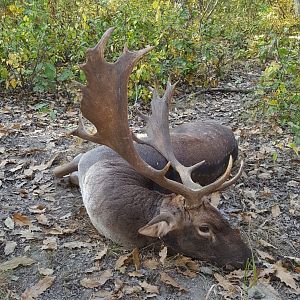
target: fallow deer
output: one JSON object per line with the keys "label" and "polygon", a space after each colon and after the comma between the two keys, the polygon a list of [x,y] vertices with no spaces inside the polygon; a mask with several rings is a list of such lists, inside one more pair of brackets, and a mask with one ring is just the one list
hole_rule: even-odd
{"label": "fallow deer", "polygon": [[92,223],[99,232],[108,238],[128,248],[142,247],[160,239],[172,250],[196,258],[206,260],[221,266],[228,265],[241,268],[252,252],[242,240],[237,230],[231,228],[229,224],[222,216],[219,211],[210,204],[209,196],[212,192],[223,189],[233,184],[242,174],[242,163],[237,174],[228,180],[231,172],[233,161],[237,156],[237,144],[232,131],[227,127],[211,122],[197,122],[176,127],[170,134],[168,120],[169,107],[175,86],[168,83],[164,96],[160,98],[157,91],[153,89],[152,116],[140,115],[146,122],[147,138],[140,139],[130,131],[128,124],[128,104],[127,93],[129,76],[137,61],[153,48],[148,46],[144,49],[132,52],[125,47],[123,53],[115,63],[108,63],[104,57],[105,47],[113,28],[106,31],[97,45],[93,48],[87,50],[87,62],[80,67],[86,75],[87,85],[82,87],[81,114],[95,126],[97,133],[89,134],[85,129],[81,118],[77,129],[72,132],[75,136],[103,145],[78,156],[71,162],[56,168],[53,173],[58,177],[70,174],[72,180],[80,186],[84,205]]}

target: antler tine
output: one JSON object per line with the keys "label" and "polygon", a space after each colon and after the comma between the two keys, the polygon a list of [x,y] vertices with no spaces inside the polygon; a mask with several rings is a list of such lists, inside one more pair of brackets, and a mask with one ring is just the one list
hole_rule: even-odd
{"label": "antler tine", "polygon": [[113,27],[111,27],[103,34],[100,40],[96,46],[93,48],[96,49],[98,52],[100,57],[104,59],[104,53],[106,45],[109,39],[115,28]]}
{"label": "antler tine", "polygon": [[240,167],[238,172],[234,177],[227,181],[223,183],[220,187],[220,188],[217,189],[218,191],[223,190],[228,187],[235,183],[241,176],[243,171],[244,163],[243,159],[240,164]]}

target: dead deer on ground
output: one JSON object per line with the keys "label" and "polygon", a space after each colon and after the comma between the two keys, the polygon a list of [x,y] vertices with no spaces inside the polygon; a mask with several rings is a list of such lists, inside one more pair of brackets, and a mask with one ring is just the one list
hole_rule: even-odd
{"label": "dead deer on ground", "polygon": [[146,122],[147,138],[140,139],[130,131],[128,124],[128,107],[127,90],[130,73],[140,58],[153,48],[148,46],[144,49],[132,52],[125,48],[123,53],[115,63],[108,63],[104,57],[105,46],[113,30],[111,28],[105,32],[100,41],[94,48],[87,50],[87,62],[81,66],[86,75],[87,85],[81,87],[83,95],[81,105],[81,114],[96,127],[97,131],[93,136],[85,130],[81,117],[78,128],[72,134],[86,140],[103,145],[78,156],[71,162],[56,168],[53,173],[59,178],[70,173],[72,181],[79,184],[85,207],[92,223],[99,232],[108,238],[129,248],[142,247],[160,239],[172,250],[196,258],[206,260],[221,266],[228,265],[241,268],[252,253],[240,237],[238,230],[232,229],[217,209],[210,204],[209,196],[212,192],[223,189],[233,184],[242,174],[242,164],[237,174],[229,180],[233,162],[237,155],[237,144],[231,129],[212,122],[197,122],[176,127],[170,134],[168,120],[169,107],[175,85],[168,84],[162,99],[154,89],[151,105],[152,116],[140,115]]}

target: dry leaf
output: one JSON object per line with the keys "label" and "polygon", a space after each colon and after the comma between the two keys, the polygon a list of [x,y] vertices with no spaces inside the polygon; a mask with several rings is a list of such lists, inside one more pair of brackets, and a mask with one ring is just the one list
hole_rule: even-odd
{"label": "dry leaf", "polygon": [[30,300],[34,299],[38,297],[50,287],[53,283],[55,279],[55,276],[46,276],[33,286],[29,288],[27,288],[21,296],[21,300]]}
{"label": "dry leaf", "polygon": [[150,284],[145,281],[141,282],[139,282],[139,285],[144,289],[146,293],[155,294],[159,294],[159,290],[157,286],[153,285]]}
{"label": "dry leaf", "polygon": [[12,229],[10,230],[14,229],[14,221],[9,217],[8,216],[4,222],[5,226],[10,229]]}
{"label": "dry leaf", "polygon": [[105,246],[104,249],[97,253],[94,259],[95,260],[101,260],[107,253],[108,249],[109,248]]}
{"label": "dry leaf", "polygon": [[273,256],[268,253],[257,249],[256,251],[262,259],[267,259],[271,261],[274,261],[275,260]]}
{"label": "dry leaf", "polygon": [[275,276],[279,278],[281,281],[299,293],[300,293],[300,289],[296,286],[296,283],[292,276],[285,267],[282,266],[282,262],[280,261],[279,261],[274,264],[276,271]]}
{"label": "dry leaf", "polygon": [[278,217],[281,213],[280,208],[278,204],[276,204],[271,207],[271,211],[273,218],[274,218]]}
{"label": "dry leaf", "polygon": [[8,255],[14,252],[15,248],[17,245],[17,243],[13,241],[7,241],[5,246],[4,251],[5,255]]}
{"label": "dry leaf", "polygon": [[262,239],[261,238],[258,242],[263,246],[266,247],[270,247],[275,249],[279,249],[278,248]]}
{"label": "dry leaf", "polygon": [[260,270],[259,274],[259,278],[263,278],[271,274],[275,273],[275,269],[274,265],[268,265],[268,267],[266,269]]}
{"label": "dry leaf", "polygon": [[127,254],[120,256],[116,262],[115,266],[115,270],[118,270],[123,273],[125,270],[127,265],[128,265],[132,258],[131,255],[131,253]]}
{"label": "dry leaf", "polygon": [[57,243],[57,239],[54,237],[48,237],[47,239],[43,240],[43,244],[42,249],[45,250],[57,250],[58,246]]}
{"label": "dry leaf", "polygon": [[109,270],[106,270],[99,276],[91,278],[84,278],[80,281],[81,285],[87,288],[94,288],[99,287],[103,285],[112,277],[113,273],[111,269],[107,269]]}
{"label": "dry leaf", "polygon": [[70,234],[74,233],[77,229],[78,228],[63,228],[61,227],[57,224],[55,224],[54,227],[48,230],[46,230],[46,232],[47,234],[58,235]]}
{"label": "dry leaf", "polygon": [[165,246],[159,253],[159,257],[160,257],[159,261],[160,261],[162,265],[164,265],[166,257],[167,257],[167,247]]}
{"label": "dry leaf", "polygon": [[128,272],[128,276],[133,277],[143,277],[144,275],[138,271],[134,271],[132,272]]}
{"label": "dry leaf", "polygon": [[15,223],[21,226],[31,226],[32,224],[29,218],[29,217],[26,216],[21,214],[22,213],[14,213],[12,217]]}
{"label": "dry leaf", "polygon": [[160,278],[162,282],[168,285],[170,285],[180,290],[181,291],[188,291],[185,288],[180,285],[170,276],[166,273],[164,272],[160,272],[161,278]]}
{"label": "dry leaf", "polygon": [[184,256],[180,256],[175,260],[176,265],[180,266],[184,266],[188,268],[193,271],[197,272],[199,269],[199,263],[193,260],[192,258]]}
{"label": "dry leaf", "polygon": [[46,211],[46,207],[45,206],[40,204],[41,205],[35,205],[28,208],[29,211],[33,213],[40,214],[45,212]]}
{"label": "dry leaf", "polygon": [[82,247],[89,248],[93,246],[91,245],[93,244],[84,242],[76,241],[74,242],[67,242],[62,245],[62,247],[71,249],[82,248]]}
{"label": "dry leaf", "polygon": [[49,225],[49,222],[47,217],[43,214],[38,214],[35,216],[38,222],[39,223],[43,225]]}
{"label": "dry leaf", "polygon": [[134,285],[136,286],[130,286],[126,285],[122,288],[122,292],[123,291],[125,295],[129,295],[135,293],[140,293],[142,289],[140,286]]}
{"label": "dry leaf", "polygon": [[217,273],[215,273],[213,274],[215,278],[218,282],[219,285],[227,292],[231,295],[233,295],[235,294],[237,290],[236,286],[233,285],[230,281],[226,279],[221,275]]}
{"label": "dry leaf", "polygon": [[152,270],[158,269],[157,268],[159,264],[159,262],[157,260],[153,259],[150,259],[143,261],[144,268],[145,267],[149,269]]}
{"label": "dry leaf", "polygon": [[184,269],[186,270],[182,270],[182,269],[178,267],[177,269],[176,267],[177,272],[183,275],[191,278],[195,278],[197,275],[196,273],[186,268]]}
{"label": "dry leaf", "polygon": [[54,270],[49,268],[38,268],[39,273],[42,275],[48,276],[53,274],[54,272]]}
{"label": "dry leaf", "polygon": [[136,271],[140,270],[141,264],[141,262],[139,252],[137,248],[135,248],[134,250],[133,248],[132,254],[131,252],[132,256],[133,262],[135,266]]}
{"label": "dry leaf", "polygon": [[8,261],[4,262],[0,264],[0,271],[5,271],[14,269],[21,265],[23,266],[27,266],[31,265],[35,262],[34,260],[30,258],[25,256],[20,256],[22,257],[16,257]]}
{"label": "dry leaf", "polygon": [[216,208],[218,208],[219,202],[220,204],[221,197],[221,193],[219,192],[215,192],[211,194],[210,199],[211,205]]}

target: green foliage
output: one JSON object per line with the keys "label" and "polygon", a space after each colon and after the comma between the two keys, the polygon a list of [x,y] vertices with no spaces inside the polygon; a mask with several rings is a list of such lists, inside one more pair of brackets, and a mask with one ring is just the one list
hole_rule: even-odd
{"label": "green foliage", "polygon": [[[295,142],[300,145],[300,73],[299,56],[300,50],[299,35],[278,35],[274,34],[270,40],[260,47],[262,59],[270,58],[260,80],[260,88],[259,92],[262,97],[262,103],[267,113],[283,126],[289,126],[295,135]],[[264,55],[267,50],[268,56]]]}
{"label": "green foliage", "polygon": [[[115,59],[122,49],[125,42],[129,48],[136,49],[141,48],[148,44],[155,45],[155,49],[139,66],[137,72],[132,75],[130,91],[137,91],[140,97],[147,98],[148,92],[144,86],[145,82],[152,85],[165,83],[169,75],[174,79],[179,80],[192,84],[210,85],[215,86],[229,63],[234,60],[235,48],[245,47],[244,38],[248,27],[240,22],[240,10],[249,12],[257,9],[253,2],[245,1],[219,1],[215,7],[215,0],[193,1],[164,1],[134,0],[128,1],[104,0],[100,1],[92,0],[31,0],[26,2],[19,0],[14,1],[6,0],[2,5],[0,29],[0,52],[1,56],[0,65],[0,84],[7,89],[12,89],[20,87],[39,92],[51,91],[74,79],[81,80],[82,76],[76,64],[84,59],[84,53],[87,48],[94,45],[105,30],[111,26],[115,26],[116,30],[111,47],[114,51],[110,59]],[[240,9],[235,9],[238,2]],[[231,15],[232,19],[226,16]]]}
{"label": "green foliage", "polygon": [[68,90],[68,85],[72,80],[84,81],[84,76],[77,64],[85,60],[85,52],[87,48],[95,45],[102,34],[108,28],[114,25],[116,29],[108,48],[107,58],[113,62],[120,54],[125,43],[132,49],[140,49],[149,44],[155,46],[154,50],[143,59],[131,76],[129,96],[132,100],[137,97],[147,100],[149,96],[147,85],[158,86],[165,84],[168,77],[192,85],[217,86],[220,79],[236,61],[260,59],[260,66],[267,65],[260,82],[260,91],[266,111],[283,125],[290,126],[295,133],[299,143],[299,67],[297,63],[299,57],[299,20],[293,16],[293,0],[229,0],[188,0],[182,1],[160,0],[2,0],[0,4],[0,89],[9,91],[19,88],[37,92]]}

